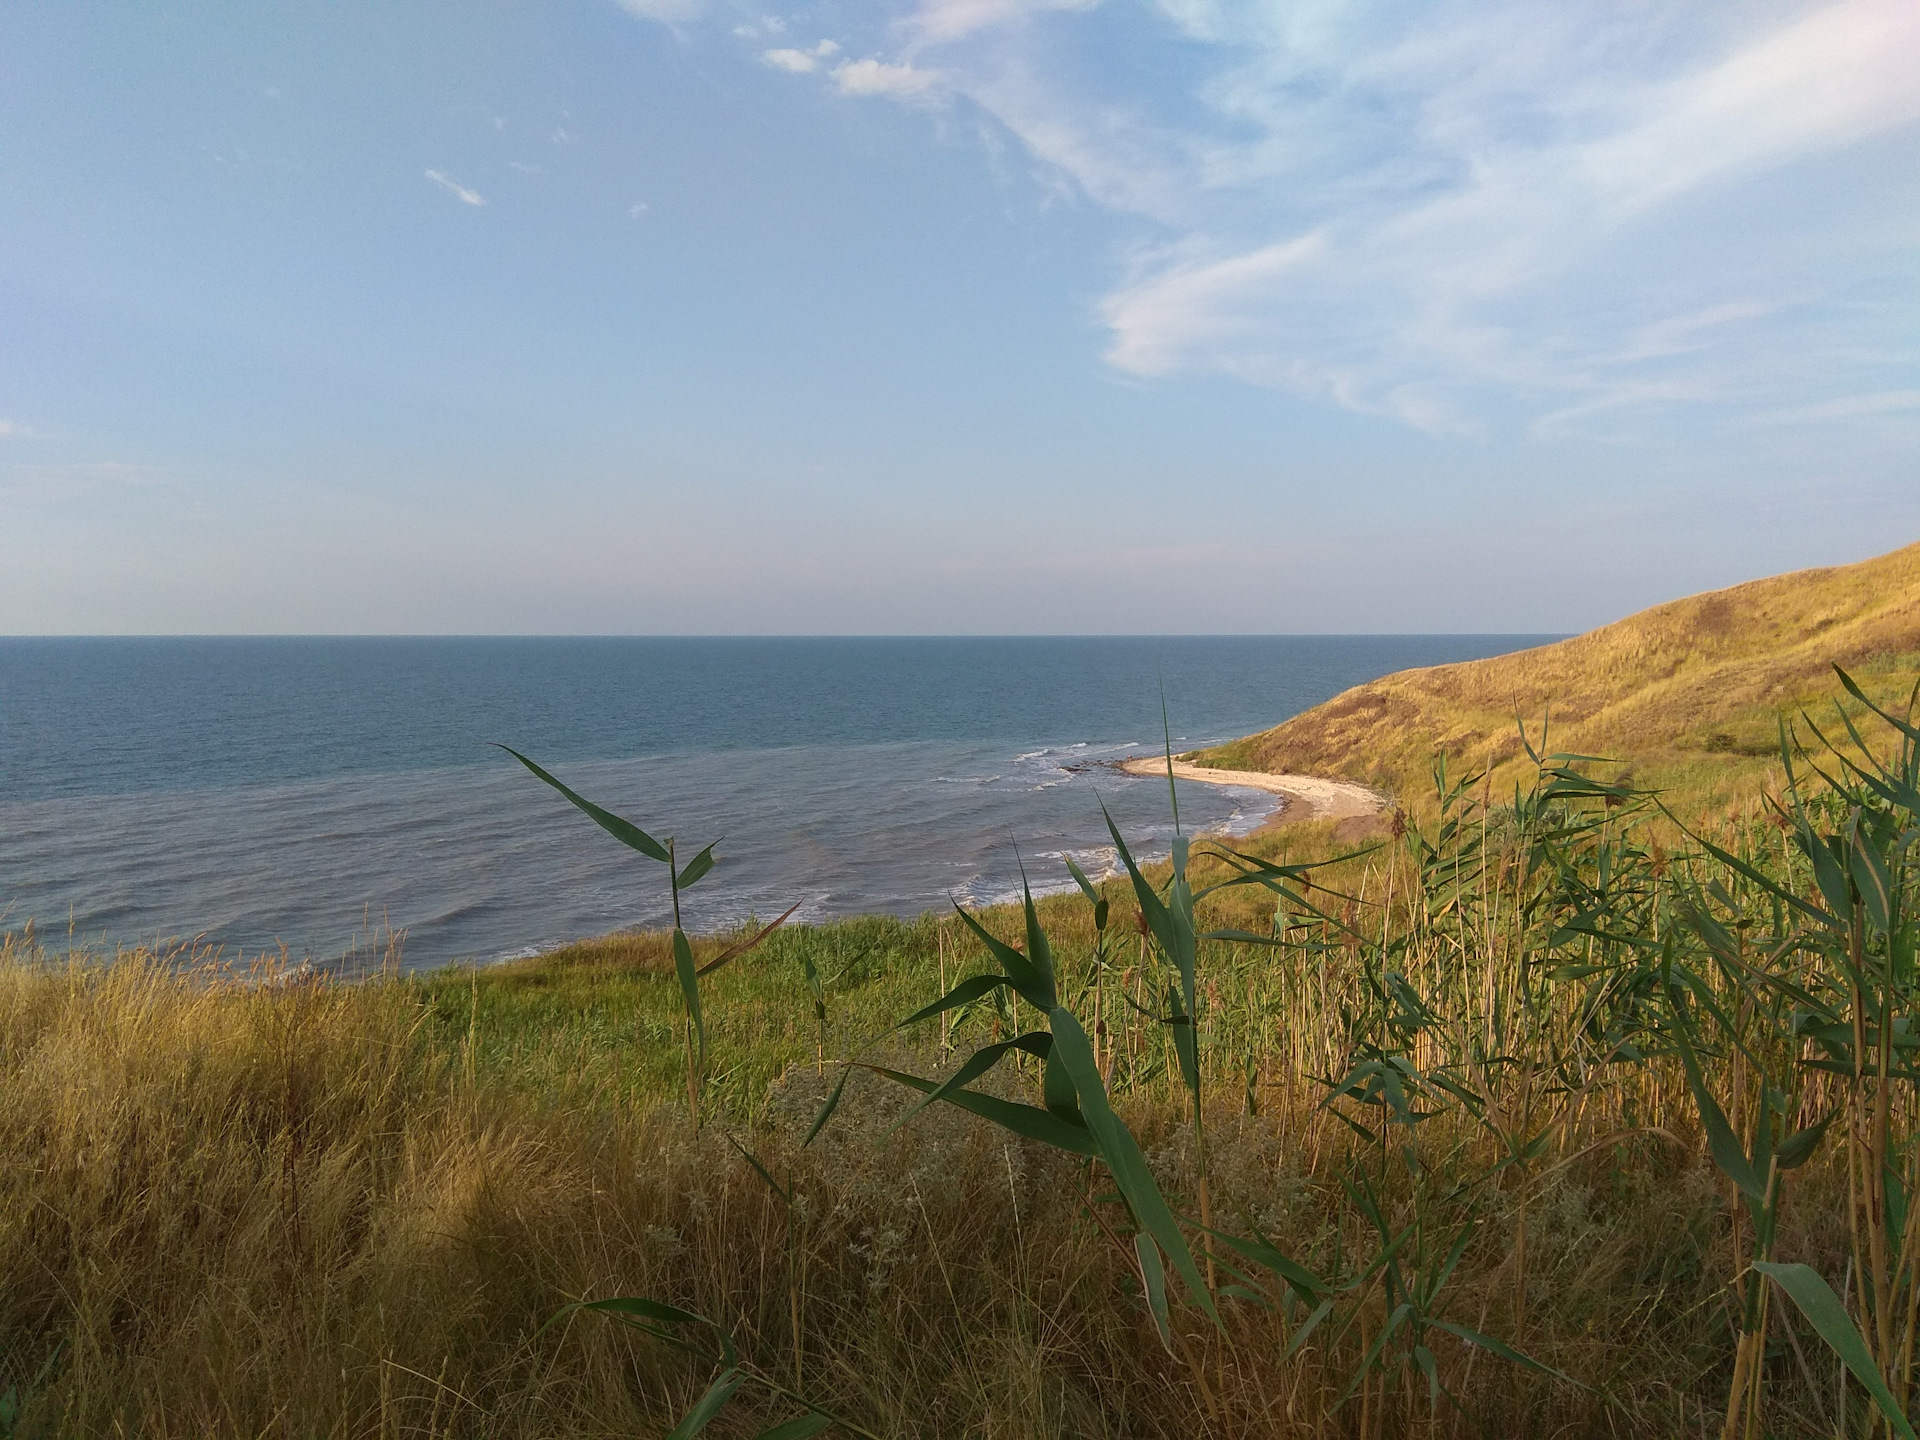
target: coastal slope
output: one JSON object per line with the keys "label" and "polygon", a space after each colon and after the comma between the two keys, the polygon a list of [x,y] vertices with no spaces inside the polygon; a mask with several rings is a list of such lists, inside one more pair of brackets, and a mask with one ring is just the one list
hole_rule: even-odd
{"label": "coastal slope", "polygon": [[1920,543],[1858,564],[1788,573],[1663,604],[1568,640],[1496,658],[1399,672],[1353,688],[1271,729],[1185,758],[1204,767],[1340,777],[1403,795],[1425,786],[1437,753],[1453,766],[1515,771],[1525,762],[1519,724],[1538,746],[1544,725],[1550,749],[1619,759],[1645,784],[1680,784],[1705,802],[1748,787],[1777,753],[1777,717],[1806,710],[1832,715],[1831,699],[1840,692],[1831,667],[1841,665],[1875,698],[1902,702],[1920,669]]}

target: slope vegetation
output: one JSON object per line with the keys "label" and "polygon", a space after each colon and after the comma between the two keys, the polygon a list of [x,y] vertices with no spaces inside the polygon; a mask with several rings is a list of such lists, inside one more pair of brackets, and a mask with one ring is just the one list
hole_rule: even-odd
{"label": "slope vegetation", "polygon": [[1492,659],[1404,671],[1356,687],[1267,731],[1189,758],[1225,768],[1340,776],[1408,795],[1425,787],[1435,756],[1444,753],[1452,766],[1493,766],[1497,783],[1526,763],[1519,722],[1538,745],[1544,724],[1550,749],[1617,758],[1643,784],[1674,787],[1682,797],[1708,805],[1752,789],[1777,759],[1777,716],[1833,718],[1834,664],[1844,666],[1875,699],[1903,701],[1920,668],[1920,543],[1859,564],[1789,573],[1667,603],[1565,641]]}

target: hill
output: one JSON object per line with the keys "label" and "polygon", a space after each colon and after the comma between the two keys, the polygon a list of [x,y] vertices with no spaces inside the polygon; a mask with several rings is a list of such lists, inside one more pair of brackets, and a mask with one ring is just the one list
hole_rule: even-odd
{"label": "hill", "polygon": [[1524,720],[1536,744],[1546,722],[1551,749],[1617,758],[1641,784],[1665,787],[1690,802],[1707,807],[1753,789],[1777,763],[1777,716],[1807,710],[1830,717],[1838,687],[1831,666],[1841,664],[1876,698],[1903,702],[1920,669],[1920,543],[1859,564],[1789,573],[1669,602],[1564,641],[1496,658],[1399,672],[1351,689],[1271,729],[1188,758],[1223,768],[1338,776],[1409,796],[1425,789],[1435,754],[1445,752],[1451,765],[1492,766],[1502,786],[1526,761],[1516,721]]}

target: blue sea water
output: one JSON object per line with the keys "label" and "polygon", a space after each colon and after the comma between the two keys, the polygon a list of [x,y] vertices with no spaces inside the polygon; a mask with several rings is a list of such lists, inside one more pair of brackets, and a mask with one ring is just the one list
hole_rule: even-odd
{"label": "blue sea water", "polygon": [[[1038,888],[1060,888],[1065,854],[1099,870],[1112,863],[1101,803],[1143,852],[1164,853],[1171,828],[1165,784],[1121,775],[1111,762],[1162,747],[1162,694],[1176,750],[1252,733],[1383,672],[1507,652],[1554,636],[1443,636],[853,639],[189,638],[0,639],[0,929],[33,919],[44,938],[96,946],[203,935],[232,955],[273,949],[330,960],[371,920],[406,929],[409,964],[494,960],[667,916],[662,872],[612,840],[488,742],[506,742],[536,758],[584,794],[690,850],[718,837],[723,863],[689,896],[688,925],[708,929],[801,905],[801,918],[991,902],[1017,891],[1023,866]],[[1276,798],[1254,790],[1181,784],[1181,818],[1187,829],[1242,834],[1269,816]]]}

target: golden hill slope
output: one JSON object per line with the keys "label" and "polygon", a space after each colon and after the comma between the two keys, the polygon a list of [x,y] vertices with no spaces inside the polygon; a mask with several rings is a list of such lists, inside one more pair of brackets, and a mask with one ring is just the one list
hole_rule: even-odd
{"label": "golden hill slope", "polygon": [[1224,767],[1348,777],[1405,794],[1425,786],[1437,750],[1462,764],[1516,767],[1524,758],[1515,723],[1522,716],[1537,744],[1543,718],[1549,719],[1551,749],[1619,758],[1646,784],[1681,783],[1701,801],[1738,789],[1763,772],[1777,748],[1776,715],[1806,707],[1832,715],[1830,698],[1840,692],[1830,666],[1842,664],[1871,695],[1903,698],[1920,667],[1920,543],[1859,564],[1791,573],[1671,602],[1561,642],[1497,658],[1400,672],[1354,688],[1276,727],[1193,758]]}

